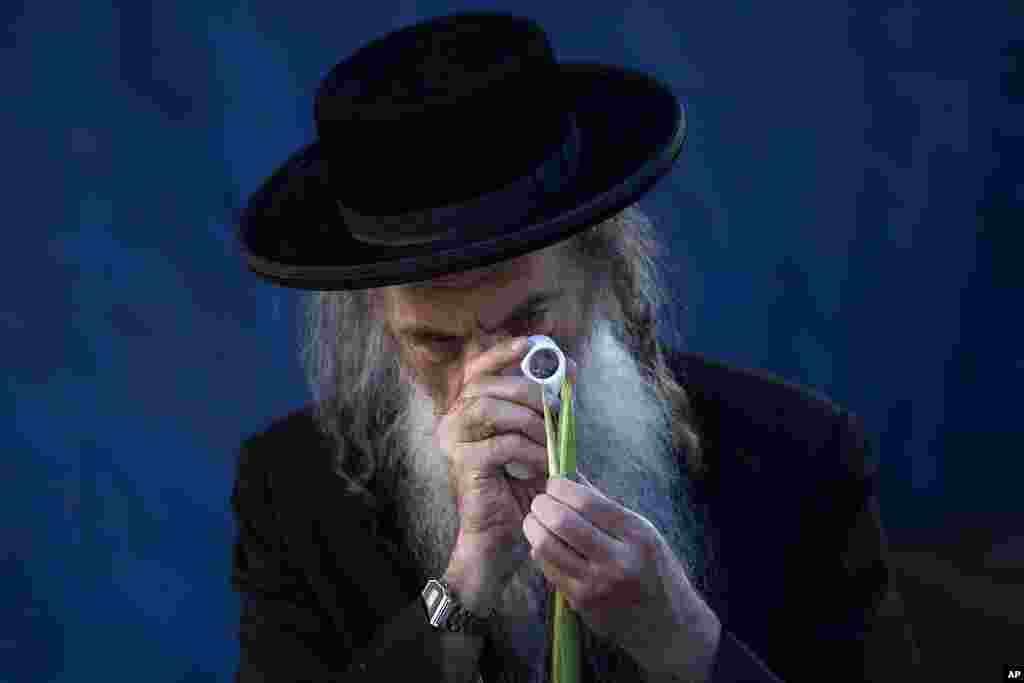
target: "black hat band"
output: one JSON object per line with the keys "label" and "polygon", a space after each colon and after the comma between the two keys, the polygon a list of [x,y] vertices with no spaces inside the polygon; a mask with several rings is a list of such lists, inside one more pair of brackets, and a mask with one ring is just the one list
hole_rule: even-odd
{"label": "black hat band", "polygon": [[506,229],[521,223],[533,211],[541,206],[546,198],[565,190],[579,173],[580,153],[580,135],[573,115],[568,113],[568,134],[554,153],[531,173],[501,188],[473,198],[469,201],[395,215],[374,215],[360,214],[336,200],[338,208],[353,238],[366,243],[384,246],[408,246],[448,240],[477,240],[501,233]]}

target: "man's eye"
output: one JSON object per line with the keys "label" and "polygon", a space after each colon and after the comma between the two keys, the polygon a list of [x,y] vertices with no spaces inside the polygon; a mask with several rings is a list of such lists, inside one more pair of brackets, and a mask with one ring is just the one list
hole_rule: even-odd
{"label": "man's eye", "polygon": [[423,340],[423,345],[432,351],[442,354],[449,354],[457,352],[461,343],[459,339],[454,337],[428,337]]}
{"label": "man's eye", "polygon": [[539,309],[529,313],[517,321],[519,326],[529,326],[537,324],[547,311],[544,309]]}
{"label": "man's eye", "polygon": [[[439,335],[424,335],[415,340],[418,346],[434,355],[447,357],[455,355],[460,351],[462,344],[462,338]],[[512,324],[520,331],[524,330],[529,331],[530,327],[536,326],[547,312],[547,309],[538,309],[528,313],[517,320]]]}

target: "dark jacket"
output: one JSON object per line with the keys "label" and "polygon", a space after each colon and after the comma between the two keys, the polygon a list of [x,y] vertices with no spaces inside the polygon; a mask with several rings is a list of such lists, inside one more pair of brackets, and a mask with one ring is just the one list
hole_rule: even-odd
{"label": "dark jacket", "polygon": [[[817,393],[765,373],[733,367],[697,354],[669,352],[670,365],[691,397],[708,469],[705,478],[693,482],[692,503],[703,510],[711,591],[703,596],[724,625],[712,681],[732,681],[911,680],[918,655],[897,594],[890,586],[884,537],[875,493],[877,463],[858,418]],[[242,442],[231,501],[239,529],[233,552],[232,585],[241,598],[239,681],[435,681],[441,678],[439,635],[426,623],[420,599],[421,577],[386,525],[346,491],[333,470],[331,444],[315,430],[309,404]]]}

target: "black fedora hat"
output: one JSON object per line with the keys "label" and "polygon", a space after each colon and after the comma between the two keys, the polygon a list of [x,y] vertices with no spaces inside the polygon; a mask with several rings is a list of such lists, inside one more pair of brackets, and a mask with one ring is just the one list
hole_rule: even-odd
{"label": "black fedora hat", "polygon": [[421,281],[506,260],[557,243],[617,213],[647,192],[671,167],[681,151],[686,128],[683,106],[666,85],[649,75],[607,64],[557,62],[545,33],[535,22],[521,17],[481,12],[456,14],[422,22],[378,38],[335,66],[324,78],[314,98],[316,139],[294,153],[250,196],[240,216],[237,236],[250,271],[284,287],[309,290],[353,290]]}

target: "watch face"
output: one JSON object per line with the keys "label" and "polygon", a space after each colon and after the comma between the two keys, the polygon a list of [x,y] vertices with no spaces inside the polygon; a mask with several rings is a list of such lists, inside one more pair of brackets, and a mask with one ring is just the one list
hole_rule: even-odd
{"label": "watch face", "polygon": [[432,612],[434,611],[443,595],[442,591],[435,586],[431,585],[426,588],[425,593],[425,600],[427,608]]}
{"label": "watch face", "polygon": [[432,626],[438,627],[445,622],[452,608],[452,604],[445,594],[445,590],[439,582],[431,581],[425,588],[422,594],[424,607],[428,620]]}

